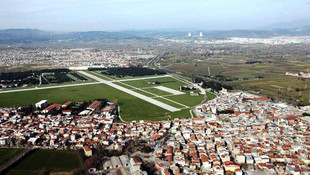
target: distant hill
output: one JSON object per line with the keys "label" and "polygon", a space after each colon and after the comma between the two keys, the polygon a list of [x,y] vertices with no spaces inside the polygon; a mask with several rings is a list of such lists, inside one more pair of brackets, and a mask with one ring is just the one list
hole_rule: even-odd
{"label": "distant hill", "polygon": [[46,32],[35,29],[8,29],[6,30],[0,30],[0,43],[12,44],[13,43],[30,43],[36,41],[46,41],[51,39],[54,34],[49,32]]}
{"label": "distant hill", "polygon": [[139,35],[138,34],[142,32],[109,32],[99,31],[79,32],[57,33],[51,32],[47,32],[35,29],[8,29],[4,30],[0,30],[0,42],[1,44],[24,43],[39,42],[43,41],[60,40],[80,40],[82,41],[93,40],[114,39],[112,40],[125,39],[143,39],[147,36]]}
{"label": "distant hill", "polygon": [[214,38],[221,38],[238,37],[255,38],[264,38],[271,37],[276,35],[276,33],[272,31],[256,30],[233,30],[229,31],[208,31],[204,33],[204,36]]}
{"label": "distant hill", "polygon": [[309,35],[310,31],[310,25],[307,25],[303,26],[295,28],[295,32],[301,35]]}
{"label": "distant hill", "polygon": [[[176,38],[186,38],[188,32],[192,32],[193,37],[198,36],[200,31],[186,31],[182,30],[178,31],[153,30],[147,31],[130,31],[110,32],[100,31],[78,32],[59,33],[53,32],[48,32],[35,29],[7,29],[5,30],[0,30],[0,46],[14,45],[23,46],[28,46],[30,45],[39,46],[43,43],[47,46],[60,42],[67,43],[67,47],[68,46],[73,43],[84,43],[86,46],[88,42],[101,41],[119,41],[130,40],[151,41],[155,41],[157,37]],[[293,36],[310,35],[310,25],[306,25],[301,27],[289,28],[276,28],[268,30],[241,30],[219,31],[202,31],[204,37],[215,39],[220,39],[232,37],[264,38],[283,35],[288,36]]]}
{"label": "distant hill", "polygon": [[292,29],[297,28],[303,26],[309,26],[310,24],[310,20],[297,20],[299,21],[295,21],[283,23],[277,23],[266,26],[264,26],[257,29],[259,30],[265,30],[282,29]]}

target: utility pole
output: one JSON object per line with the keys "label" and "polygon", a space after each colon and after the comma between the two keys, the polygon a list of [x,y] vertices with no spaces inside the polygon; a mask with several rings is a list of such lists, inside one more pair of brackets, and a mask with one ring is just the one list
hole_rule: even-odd
{"label": "utility pole", "polygon": [[42,82],[42,73],[40,76],[40,80],[39,78],[40,81],[39,86],[41,86]]}
{"label": "utility pole", "polygon": [[309,95],[308,100],[310,103],[310,86],[309,89]]}

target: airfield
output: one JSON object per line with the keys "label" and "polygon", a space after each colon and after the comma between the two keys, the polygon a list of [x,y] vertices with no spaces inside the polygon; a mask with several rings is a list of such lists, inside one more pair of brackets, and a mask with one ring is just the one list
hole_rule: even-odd
{"label": "airfield", "polygon": [[[104,75],[97,71],[78,71],[79,74],[92,80],[92,82],[69,84],[30,88],[19,89],[0,91],[0,106],[5,107],[17,106],[15,107],[32,105],[45,98],[50,103],[57,103],[61,104],[67,101],[86,101],[101,98],[105,98],[111,101],[117,102],[120,106],[122,121],[141,120],[159,120],[176,118],[191,117],[192,115],[190,112],[193,107],[207,100],[214,98],[214,94],[207,92],[187,79],[179,76],[170,74],[150,76],[117,78],[117,77]],[[200,94],[199,96],[190,96],[190,90],[179,91],[179,87],[184,85],[194,86]],[[157,81],[161,84],[150,84],[150,82]]]}

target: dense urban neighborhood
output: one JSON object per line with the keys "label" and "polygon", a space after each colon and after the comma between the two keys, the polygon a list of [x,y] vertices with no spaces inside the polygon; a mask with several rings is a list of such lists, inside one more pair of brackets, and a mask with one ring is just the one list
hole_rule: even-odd
{"label": "dense urban neighborhood", "polygon": [[[177,118],[164,121],[151,121],[145,120],[126,122],[120,122],[117,104],[101,99],[90,102],[81,103],[68,101],[63,104],[50,104],[45,100],[40,101],[32,107],[0,108],[1,121],[0,126],[0,145],[8,147],[32,147],[44,149],[60,149],[77,150],[82,149],[86,157],[92,157],[97,148],[118,152],[113,157],[101,157],[102,162],[89,167],[88,172],[92,174],[104,173],[121,174],[147,174],[147,170],[143,169],[143,164],[153,163],[157,172],[164,175],[171,174],[274,174],[310,174],[309,139],[310,107],[306,106],[297,108],[283,103],[275,103],[271,99],[241,92],[228,93],[226,89],[222,89],[216,98],[194,108],[195,117],[182,119]],[[142,143],[143,147],[150,150],[138,151],[132,151],[130,147],[135,142]]]}
{"label": "dense urban neighborhood", "polygon": [[155,56],[154,51],[138,50],[140,49],[132,50],[106,50],[89,48],[61,49],[46,48],[26,49],[21,48],[19,49],[14,48],[7,50],[0,50],[0,66],[17,66],[23,64],[42,64],[38,67],[46,68],[51,67],[66,67],[73,70],[82,68],[86,69],[89,67],[124,67],[133,62],[135,63],[139,63],[144,61]]}
{"label": "dense urban neighborhood", "polygon": [[[250,50],[250,45],[228,45],[222,47],[219,39],[214,47],[204,48],[203,39],[190,36],[183,42],[172,39],[160,40],[173,44],[177,43],[187,46],[194,41],[195,45],[186,52],[172,50],[166,51],[140,49],[108,50],[80,48],[70,49],[49,49],[45,48],[19,49],[11,49],[0,51],[0,60],[5,70],[0,73],[1,104],[0,113],[0,153],[8,157],[0,157],[0,173],[15,174],[24,173],[33,160],[40,162],[45,155],[51,157],[45,164],[31,169],[34,174],[47,174],[51,171],[75,174],[102,174],[133,175],[158,174],[166,175],[173,174],[191,174],[246,175],[285,174],[310,175],[310,142],[309,69],[294,62],[279,64],[276,60],[281,54],[270,55],[276,59],[263,59],[255,57],[256,50]],[[276,53],[281,53],[289,39],[285,38],[240,40],[235,38],[231,42],[250,44],[263,41],[278,47]],[[308,41],[306,38],[297,37],[298,43]],[[306,60],[308,56],[305,52],[298,61]],[[290,64],[290,69],[284,69],[283,64]],[[229,55],[243,56],[231,59]],[[62,162],[60,167],[56,161]],[[250,87],[244,86],[248,83]]]}
{"label": "dense urban neighborhood", "polygon": [[0,175],[310,175],[310,0],[286,1],[274,0],[193,0],[53,0],[0,0]]}

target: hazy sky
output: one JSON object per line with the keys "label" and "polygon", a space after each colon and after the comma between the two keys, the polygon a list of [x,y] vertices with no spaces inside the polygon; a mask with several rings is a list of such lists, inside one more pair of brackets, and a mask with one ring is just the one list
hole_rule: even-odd
{"label": "hazy sky", "polygon": [[99,30],[103,31],[137,29],[165,29],[169,28],[180,29],[184,28],[193,29],[211,30],[216,29],[224,30],[231,29],[251,29],[276,23],[279,23],[310,19],[310,0],[0,0],[0,29],[15,28],[30,28],[46,30],[63,31],[76,31]]}

